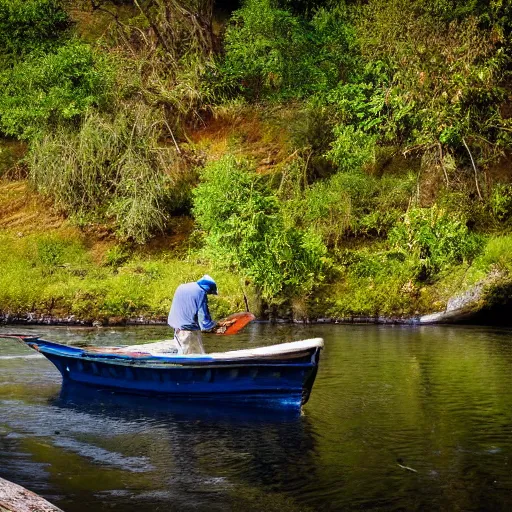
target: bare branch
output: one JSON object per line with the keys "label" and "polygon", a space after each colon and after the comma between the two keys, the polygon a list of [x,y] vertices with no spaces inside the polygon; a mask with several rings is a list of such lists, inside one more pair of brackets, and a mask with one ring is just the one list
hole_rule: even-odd
{"label": "bare branch", "polygon": [[476,166],[473,158],[469,148],[465,140],[465,138],[462,138],[462,141],[470,157],[473,168],[474,169],[475,181],[477,192],[480,200],[483,200],[480,189],[478,179],[478,175]]}

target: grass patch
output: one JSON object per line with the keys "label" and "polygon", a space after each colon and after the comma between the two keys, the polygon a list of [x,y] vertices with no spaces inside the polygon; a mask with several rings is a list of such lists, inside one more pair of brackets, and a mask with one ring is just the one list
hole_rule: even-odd
{"label": "grass patch", "polygon": [[207,272],[214,274],[218,283],[220,295],[210,301],[212,313],[216,318],[245,309],[240,281],[236,275],[212,269],[208,262],[193,259],[177,260],[172,254],[164,252],[146,259],[131,255],[119,265],[102,265],[97,263],[81,237],[62,237],[57,234],[31,235],[21,238],[14,234],[2,233],[0,237],[0,302],[3,313],[20,314],[29,312],[52,315],[57,317],[73,315],[83,320],[112,319],[120,321],[137,316],[159,319],[166,319],[175,289],[181,283],[196,280]]}

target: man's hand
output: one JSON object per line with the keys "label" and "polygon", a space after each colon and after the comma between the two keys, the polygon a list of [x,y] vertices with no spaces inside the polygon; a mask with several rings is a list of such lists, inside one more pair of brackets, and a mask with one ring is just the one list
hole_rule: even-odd
{"label": "man's hand", "polygon": [[228,328],[229,326],[233,325],[236,321],[234,318],[233,320],[221,321],[217,324],[217,326],[211,331],[217,334],[224,334]]}

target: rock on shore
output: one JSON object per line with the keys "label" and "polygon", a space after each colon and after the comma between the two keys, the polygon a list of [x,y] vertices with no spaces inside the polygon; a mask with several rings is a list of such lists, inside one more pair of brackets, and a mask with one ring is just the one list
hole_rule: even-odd
{"label": "rock on shore", "polygon": [[0,512],[62,512],[62,510],[50,503],[33,492],[26,489],[16,484],[0,478]]}

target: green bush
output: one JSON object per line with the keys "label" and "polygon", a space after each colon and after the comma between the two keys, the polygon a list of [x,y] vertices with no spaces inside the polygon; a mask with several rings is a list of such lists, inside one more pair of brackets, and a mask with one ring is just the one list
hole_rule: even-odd
{"label": "green bush", "polygon": [[260,291],[262,298],[270,302],[279,302],[291,297],[309,294],[317,282],[323,279],[325,248],[317,236],[295,228],[287,228],[277,199],[249,168],[247,164],[240,164],[233,157],[229,156],[208,165],[203,170],[200,185],[194,190],[194,213],[199,226],[206,231],[207,250],[219,264],[236,269],[250,278]]}
{"label": "green bush", "polygon": [[[371,91],[363,90],[363,94],[374,107],[373,111],[361,110],[365,115],[359,121],[355,120],[358,126],[373,122],[377,123],[382,137],[417,148],[425,148],[433,144],[441,144],[446,152],[456,154],[459,161],[469,162],[465,141],[469,146],[474,157],[483,164],[500,155],[500,151],[510,144],[509,122],[502,114],[500,107],[505,97],[505,90],[501,87],[510,59],[510,44],[505,33],[496,26],[484,28],[481,17],[461,15],[464,10],[478,14],[483,4],[456,2],[437,2],[433,5],[425,0],[401,0],[394,2],[371,0],[357,11],[357,34],[364,61],[380,65],[384,79],[381,83],[372,82]],[[494,8],[485,7],[489,14]]]}
{"label": "green bush", "polygon": [[70,25],[70,19],[63,8],[61,0],[0,0],[0,60],[14,61],[24,55],[37,51],[41,54],[52,49],[63,35]]}
{"label": "green bush", "polygon": [[60,124],[77,120],[92,107],[107,107],[113,83],[112,65],[104,54],[93,51],[90,46],[72,39],[54,52],[46,55],[32,54],[12,68],[0,72],[0,131],[19,138],[30,139],[40,135],[46,128],[53,129]]}
{"label": "green bush", "polygon": [[406,209],[410,200],[415,182],[413,174],[402,177],[387,177],[379,178],[359,172],[345,173],[340,172],[325,180],[316,182],[305,190],[302,199],[286,202],[283,206],[289,214],[292,223],[305,228],[311,228],[320,235],[328,246],[338,247],[345,238],[351,235],[370,237],[381,237],[386,235]]}
{"label": "green bush", "polygon": [[320,9],[310,22],[279,7],[271,0],[248,0],[243,7],[234,13],[225,36],[225,60],[222,67],[224,74],[234,83],[253,96],[278,94],[282,96],[299,97],[312,92],[332,87],[350,67],[350,52],[353,35],[343,10],[339,8],[328,10]]}
{"label": "green bush", "polygon": [[354,70],[351,80],[340,82],[335,87],[328,91],[320,99],[336,110],[338,119],[346,125],[352,125],[358,130],[370,134],[378,134],[385,138],[389,138],[389,133],[392,129],[386,103],[390,74],[388,67],[384,62],[377,60],[359,64]]}
{"label": "green bush", "polygon": [[58,207],[78,219],[91,219],[112,224],[121,239],[142,243],[156,232],[164,229],[167,217],[175,209],[182,207],[187,200],[193,173],[182,173],[174,148],[160,146],[159,139],[163,123],[160,113],[142,105],[134,107],[127,105],[119,110],[115,116],[92,113],[86,116],[78,132],[62,128],[33,141],[27,160],[29,164],[30,179],[36,189],[53,199]]}
{"label": "green bush", "polygon": [[466,184],[457,190],[446,190],[439,193],[436,200],[436,204],[440,209],[450,213],[453,218],[459,218],[466,220],[466,225],[477,232],[488,230],[492,226],[494,218],[489,213],[489,203],[477,199],[471,194],[472,190]]}
{"label": "green bush", "polygon": [[489,202],[490,208],[493,215],[498,221],[504,221],[509,220],[512,216],[512,184],[497,184],[492,190]]}
{"label": "green bush", "polygon": [[329,299],[324,307],[328,315],[336,317],[367,316],[373,317],[380,316],[410,316],[430,309],[427,288],[416,283],[417,263],[412,255],[407,255],[400,251],[387,249],[386,244],[382,242],[368,244],[358,249],[343,249],[338,252],[335,267],[339,275],[328,287]]}
{"label": "green bush", "polygon": [[289,134],[290,141],[293,147],[303,150],[310,150],[312,155],[324,157],[329,150],[334,137],[333,130],[336,124],[336,114],[333,109],[319,101],[317,96],[308,101],[304,107],[296,111],[292,119],[287,121],[285,128]]}
{"label": "green bush", "polygon": [[334,129],[335,138],[331,149],[326,155],[335,165],[340,172],[360,172],[363,166],[373,160],[375,152],[375,144],[376,138],[361,131],[356,129],[352,126],[345,126],[341,125]]}
{"label": "green bush", "polygon": [[389,240],[392,245],[406,254],[415,256],[421,264],[420,272],[424,278],[434,275],[449,264],[461,263],[465,260],[471,260],[480,252],[482,245],[482,238],[469,231],[465,223],[433,205],[433,208],[413,208],[406,213],[402,221],[395,226],[389,234]]}

